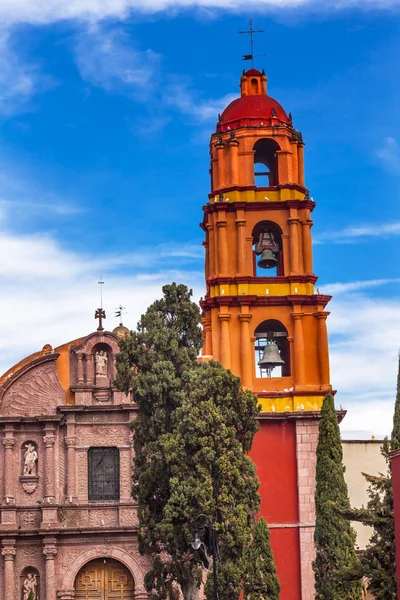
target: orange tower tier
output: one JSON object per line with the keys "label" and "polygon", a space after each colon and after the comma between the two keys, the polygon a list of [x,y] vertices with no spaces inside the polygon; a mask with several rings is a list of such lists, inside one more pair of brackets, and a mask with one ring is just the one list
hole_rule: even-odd
{"label": "orange tower tier", "polygon": [[252,69],[243,73],[240,83],[241,96],[230,104],[219,117],[215,133],[211,134],[211,192],[204,210],[206,296],[202,301],[204,338],[203,359],[214,358],[241,377],[243,385],[257,393],[262,407],[259,432],[256,437],[252,453],[261,483],[262,511],[270,526],[272,543],[282,589],[281,600],[311,600],[315,597],[312,564],[314,553],[313,535],[314,525],[315,454],[318,437],[318,421],[323,398],[330,389],[328,342],[325,307],[331,298],[314,291],[316,280],[312,267],[311,214],[315,206],[304,183],[303,139],[280,104],[267,94],[265,73]]}

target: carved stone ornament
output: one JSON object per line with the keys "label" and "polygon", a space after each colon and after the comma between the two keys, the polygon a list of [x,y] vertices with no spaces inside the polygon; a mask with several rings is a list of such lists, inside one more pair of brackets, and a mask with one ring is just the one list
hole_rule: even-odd
{"label": "carved stone ornament", "polygon": [[21,476],[20,479],[22,486],[23,490],[28,494],[30,494],[34,493],[36,489],[38,484],[39,478],[38,476],[29,475],[27,476]]}
{"label": "carved stone ornament", "polygon": [[65,404],[66,400],[65,393],[60,384],[57,373],[56,360],[59,354],[50,354],[44,356],[23,368],[12,377],[0,388],[1,412],[3,416],[34,416],[41,415],[56,414],[57,406]]}

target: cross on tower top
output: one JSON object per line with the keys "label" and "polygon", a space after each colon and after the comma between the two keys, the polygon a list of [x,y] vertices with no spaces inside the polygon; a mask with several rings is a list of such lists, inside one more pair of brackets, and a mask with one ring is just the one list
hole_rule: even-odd
{"label": "cross on tower top", "polygon": [[[238,34],[248,34],[250,38],[250,49],[251,53],[243,55],[242,59],[245,60],[251,60],[252,68],[254,67],[254,63],[253,42],[253,34],[258,33],[262,33],[266,31],[264,30],[257,30],[253,29],[253,24],[251,19],[250,18],[249,25],[249,30],[238,31]],[[258,55],[256,56],[260,56],[262,55]]]}

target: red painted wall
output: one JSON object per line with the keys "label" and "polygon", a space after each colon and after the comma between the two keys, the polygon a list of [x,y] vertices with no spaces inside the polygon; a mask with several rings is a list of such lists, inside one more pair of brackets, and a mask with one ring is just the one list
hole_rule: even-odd
{"label": "red painted wall", "polygon": [[[262,501],[260,514],[264,516],[270,525],[298,523],[297,465],[296,456],[296,436],[295,423],[260,421],[260,431],[256,434],[251,455],[257,467],[257,474],[260,480],[260,492]],[[282,590],[281,595],[282,600],[301,600],[299,531],[297,527],[275,528],[271,527],[271,542]]]}
{"label": "red painted wall", "polygon": [[393,491],[394,505],[395,527],[396,560],[397,584],[397,595],[399,600],[400,600],[400,452],[397,452],[392,458],[392,473]]}

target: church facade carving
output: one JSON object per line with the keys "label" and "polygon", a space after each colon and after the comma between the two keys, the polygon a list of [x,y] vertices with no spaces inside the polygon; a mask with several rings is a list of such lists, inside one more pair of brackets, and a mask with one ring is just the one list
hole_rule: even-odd
{"label": "church facade carving", "polygon": [[113,385],[118,340],[115,333],[98,331],[75,343],[66,344],[55,351],[48,345],[39,353],[17,365],[0,379],[0,459],[2,466],[0,477],[0,530],[1,544],[0,585],[4,592],[4,600],[72,600],[75,596],[75,579],[91,560],[98,571],[88,567],[85,572],[98,574],[100,584],[104,573],[97,568],[107,560],[107,574],[118,586],[118,577],[124,576],[133,598],[143,600],[147,597],[143,581],[148,564],[138,553],[136,530],[138,526],[137,509],[131,495],[133,449],[129,422],[136,416],[132,399],[117,391]]}

